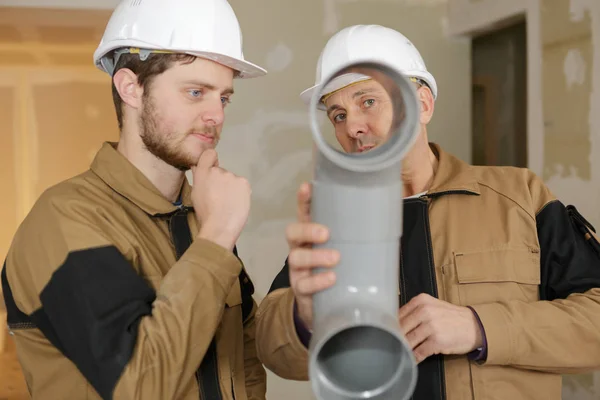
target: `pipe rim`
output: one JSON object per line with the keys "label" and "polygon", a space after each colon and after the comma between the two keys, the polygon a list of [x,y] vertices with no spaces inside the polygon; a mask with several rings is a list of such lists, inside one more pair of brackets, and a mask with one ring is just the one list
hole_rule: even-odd
{"label": "pipe rim", "polygon": [[[309,104],[309,117],[313,139],[319,151],[329,160],[343,169],[355,172],[373,172],[386,169],[400,162],[413,145],[419,135],[418,126],[418,118],[420,111],[415,89],[405,75],[390,65],[381,61],[369,60],[347,63],[337,70],[333,71],[324,79],[314,91]],[[384,144],[364,154],[350,154],[341,152],[330,147],[325,141],[318,125],[317,112],[322,90],[332,79],[345,70],[352,68],[372,68],[390,76],[400,89],[406,109],[405,119],[399,126],[395,132],[389,133],[393,136]]]}
{"label": "pipe rim", "polygon": [[[401,375],[408,372],[411,377],[406,397],[395,397],[396,400],[405,400],[411,397],[416,386],[418,373],[417,368],[409,368],[416,365],[413,353],[409,349],[408,344],[402,335],[386,326],[378,324],[360,323],[349,325],[328,333],[319,342],[311,351],[309,363],[309,373],[315,395],[323,395],[324,391],[334,395],[338,398],[351,400],[358,399],[372,399],[382,395],[387,391],[392,389]],[[408,358],[404,362],[405,367],[398,365],[393,375],[382,385],[378,389],[363,391],[355,391],[345,390],[334,384],[324,373],[316,374],[314,370],[316,365],[318,365],[318,355],[328,341],[336,335],[341,333],[346,330],[360,327],[376,328],[388,334],[399,342],[402,349],[406,350],[405,352]]]}

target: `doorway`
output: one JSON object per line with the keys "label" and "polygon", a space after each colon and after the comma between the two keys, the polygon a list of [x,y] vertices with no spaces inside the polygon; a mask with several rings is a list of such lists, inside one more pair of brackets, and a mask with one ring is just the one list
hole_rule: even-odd
{"label": "doorway", "polygon": [[472,43],[472,159],[474,165],[493,165],[523,167],[527,167],[527,67],[526,20],[522,18],[498,29],[473,38]]}

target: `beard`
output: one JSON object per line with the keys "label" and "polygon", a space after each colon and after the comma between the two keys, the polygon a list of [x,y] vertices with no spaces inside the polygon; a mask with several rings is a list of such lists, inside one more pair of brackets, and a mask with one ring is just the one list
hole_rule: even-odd
{"label": "beard", "polygon": [[[179,170],[185,172],[198,163],[198,157],[184,151],[184,141],[193,131],[183,134],[178,134],[174,132],[166,132],[160,123],[160,118],[153,100],[151,96],[145,93],[142,113],[140,118],[141,138],[146,149],[153,155],[164,162]],[[209,130],[214,136],[216,145],[218,136],[215,128],[206,126],[203,131]]]}

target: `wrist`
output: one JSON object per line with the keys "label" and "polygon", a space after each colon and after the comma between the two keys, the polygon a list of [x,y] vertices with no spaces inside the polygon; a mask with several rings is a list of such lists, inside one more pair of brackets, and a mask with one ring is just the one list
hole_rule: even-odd
{"label": "wrist", "polygon": [[312,335],[312,319],[310,318],[310,314],[308,314],[304,312],[297,306],[297,313],[299,321],[302,323],[306,330],[310,332]]}
{"label": "wrist", "polygon": [[474,348],[470,354],[470,358],[476,361],[484,361],[487,357],[487,340],[485,330],[477,312],[471,306],[467,306],[472,315],[474,319],[475,333],[475,343]]}
{"label": "wrist", "polygon": [[229,250],[233,250],[233,248],[237,240],[237,235],[230,230],[222,228],[217,228],[212,225],[207,223],[202,225],[196,237],[203,239],[208,240],[217,244]]}
{"label": "wrist", "polygon": [[305,323],[302,319],[299,314],[298,308],[296,300],[294,300],[293,313],[293,317],[296,333],[302,344],[307,348],[309,347],[311,337],[312,333],[307,327]]}

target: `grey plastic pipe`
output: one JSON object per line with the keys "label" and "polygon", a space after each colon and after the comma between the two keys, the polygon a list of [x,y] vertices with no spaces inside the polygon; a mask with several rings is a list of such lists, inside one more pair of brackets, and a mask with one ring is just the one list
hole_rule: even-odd
{"label": "grey plastic pipe", "polygon": [[[330,230],[330,240],[320,247],[337,249],[341,255],[340,262],[334,269],[337,278],[335,286],[313,296],[313,330],[309,351],[309,375],[313,391],[319,400],[391,399],[408,400],[413,393],[417,378],[416,362],[400,328],[398,318],[399,253],[402,230],[403,187],[401,180],[401,161],[416,139],[419,107],[413,85],[400,73],[390,66],[379,63],[361,63],[349,65],[332,74],[316,89],[310,104],[310,121],[315,145],[313,188],[311,215],[313,221],[327,226]],[[404,115],[386,143],[369,152],[361,154],[348,154],[337,151],[326,143],[320,131],[317,115],[317,107],[323,87],[334,77],[356,68],[383,74],[395,84],[397,95],[402,97],[402,101],[395,101],[395,115]]]}

